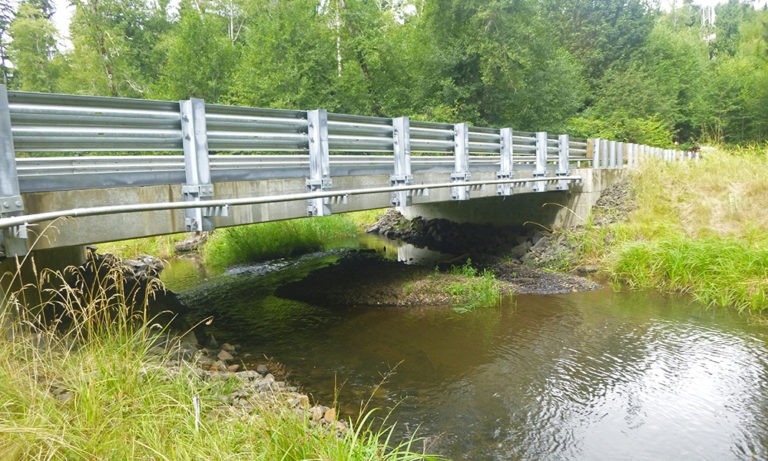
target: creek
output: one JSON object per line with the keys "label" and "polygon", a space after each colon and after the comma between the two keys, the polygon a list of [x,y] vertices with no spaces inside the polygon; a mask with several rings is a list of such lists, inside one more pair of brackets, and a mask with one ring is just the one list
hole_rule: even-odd
{"label": "creek", "polygon": [[459,314],[443,306],[360,308],[323,307],[274,297],[275,287],[334,261],[339,256],[332,254],[237,268],[213,277],[192,260],[174,260],[162,277],[194,310],[215,316],[211,331],[217,339],[241,345],[240,356],[257,362],[266,355],[283,364],[290,372],[288,380],[323,405],[338,401],[343,415],[354,418],[365,401],[390,423],[397,422],[395,437],[400,441],[416,433],[431,451],[455,460],[571,459],[712,459],[768,459],[768,326],[723,310],[709,310],[684,299],[648,293],[616,292],[609,289],[563,295],[520,295],[495,308]]}

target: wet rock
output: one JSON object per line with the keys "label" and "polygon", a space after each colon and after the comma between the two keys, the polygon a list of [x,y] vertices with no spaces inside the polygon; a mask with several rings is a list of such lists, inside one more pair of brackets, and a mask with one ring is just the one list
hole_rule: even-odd
{"label": "wet rock", "polygon": [[242,371],[237,371],[236,376],[240,379],[244,381],[249,380],[254,380],[259,379],[263,376],[254,370],[244,370]]}

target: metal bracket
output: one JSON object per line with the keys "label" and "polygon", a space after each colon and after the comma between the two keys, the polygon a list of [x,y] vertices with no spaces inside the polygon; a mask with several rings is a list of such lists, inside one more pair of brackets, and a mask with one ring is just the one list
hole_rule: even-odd
{"label": "metal bracket", "polygon": [[[451,198],[454,200],[464,200],[469,199],[469,193],[471,188],[467,186],[461,187],[462,186],[457,186],[451,188]],[[460,183],[469,181],[471,174],[468,172],[461,173],[451,173],[451,182],[456,183]]]}
{"label": "metal bracket", "polygon": [[[326,198],[310,199],[307,203],[307,216],[327,216],[331,214],[330,204],[347,203],[346,197],[340,201],[336,200],[332,197],[324,197]],[[319,192],[332,190],[333,181],[329,176],[321,179],[306,179],[307,192]]]}
{"label": "metal bracket", "polygon": [[[497,184],[496,188],[497,192],[497,195],[503,196],[507,196],[512,195],[514,184],[512,183],[506,183],[502,184]],[[511,173],[507,174],[501,173],[497,173],[496,176],[497,180],[502,180],[511,179],[515,176]]]}
{"label": "metal bracket", "polygon": [[213,198],[214,194],[214,189],[212,184],[182,184],[182,193],[185,199],[190,198],[198,198],[200,199]]}
{"label": "metal bracket", "polygon": [[324,178],[320,179],[306,179],[307,192],[315,192],[322,191],[331,190],[333,183],[331,178]]}
{"label": "metal bracket", "polygon": [[0,197],[0,216],[9,216],[12,214],[23,212],[23,203],[22,199],[20,195],[13,195],[7,196]]}
{"label": "metal bracket", "polygon": [[28,225],[23,223],[22,225],[10,227],[11,228],[0,229],[0,259],[7,257],[24,255],[27,251]]}
{"label": "metal bracket", "polygon": [[[409,198],[413,195],[411,191],[407,191],[403,192],[393,192],[391,198],[391,202],[392,206],[405,206],[409,204]],[[413,179],[412,175],[390,175],[390,186],[404,186],[412,184]],[[403,199],[405,199],[405,203],[403,203]]]}

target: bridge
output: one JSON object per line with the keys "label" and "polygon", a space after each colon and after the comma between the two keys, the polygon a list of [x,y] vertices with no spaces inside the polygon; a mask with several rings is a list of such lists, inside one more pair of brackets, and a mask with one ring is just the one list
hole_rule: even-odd
{"label": "bridge", "polygon": [[637,165],[644,157],[671,161],[694,156],[690,153],[597,139],[577,139],[564,134],[477,127],[462,123],[453,124],[330,113],[324,109],[301,111],[213,105],[197,99],[175,102],[9,91],[0,84],[0,257],[21,256],[30,251],[72,247],[101,242],[182,232],[193,232],[258,222],[396,206],[411,214],[424,214],[435,209],[459,219],[469,219],[480,210],[497,210],[490,214],[493,221],[509,220],[553,200],[576,210],[592,205],[603,184],[623,169]]}

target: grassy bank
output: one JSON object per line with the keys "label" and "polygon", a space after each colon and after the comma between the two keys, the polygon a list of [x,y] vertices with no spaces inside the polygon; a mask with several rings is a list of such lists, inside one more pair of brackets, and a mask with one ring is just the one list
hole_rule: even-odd
{"label": "grassy bank", "polygon": [[240,263],[293,256],[335,247],[346,241],[354,240],[366,223],[374,223],[377,211],[352,213],[307,219],[306,218],[262,223],[216,230],[206,244],[203,252],[207,266],[217,269]]}
{"label": "grassy bank", "polygon": [[768,148],[754,147],[749,149],[721,150],[705,150],[702,161],[669,163],[647,162],[631,177],[636,207],[625,221],[601,228],[591,227],[580,239],[583,260],[603,266],[614,282],[631,287],[685,293],[708,305],[761,312],[768,308],[768,214],[764,211],[768,195]]}
{"label": "grassy bank", "polygon": [[101,286],[86,295],[70,286],[71,297],[59,307],[78,320],[65,332],[48,329],[32,329],[24,307],[14,305],[12,295],[3,302],[10,307],[2,312],[0,344],[0,460],[65,459],[141,459],[196,460],[200,459],[287,460],[319,459],[328,460],[403,460],[428,458],[410,450],[409,444],[393,447],[386,447],[389,429],[370,430],[364,414],[347,431],[338,431],[335,425],[313,423],[302,406],[279,395],[254,399],[249,411],[227,404],[223,397],[232,393],[242,382],[231,379],[204,379],[192,364],[173,362],[174,346],[157,347],[157,339],[163,335],[142,312],[126,309],[123,293]]}

